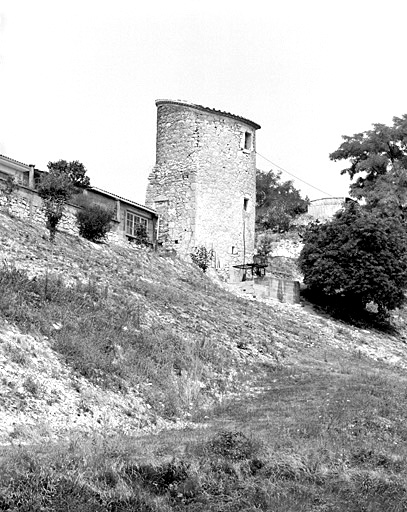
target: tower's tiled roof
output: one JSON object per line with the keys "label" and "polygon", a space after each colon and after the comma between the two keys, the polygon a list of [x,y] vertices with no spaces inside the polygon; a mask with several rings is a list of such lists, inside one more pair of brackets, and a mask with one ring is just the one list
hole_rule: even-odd
{"label": "tower's tiled roof", "polygon": [[191,103],[185,101],[177,100],[173,100],[159,99],[155,102],[157,107],[161,105],[167,104],[171,104],[189,107],[195,109],[215,114],[231,118],[251,126],[256,130],[261,128],[261,126],[254,122],[248,119],[227,112],[214,109]]}

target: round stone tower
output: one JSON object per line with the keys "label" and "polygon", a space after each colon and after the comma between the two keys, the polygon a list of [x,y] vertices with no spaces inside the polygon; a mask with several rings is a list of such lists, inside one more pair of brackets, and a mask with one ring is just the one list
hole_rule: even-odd
{"label": "round stone tower", "polygon": [[146,205],[156,209],[160,217],[158,239],[165,247],[175,249],[180,256],[188,256],[196,247],[203,246],[214,251],[216,266],[223,268],[252,261],[254,242],[256,179],[256,130],[261,127],[250,120],[228,113],[181,101],[157,100],[157,123],[156,164],[151,173],[147,190]]}

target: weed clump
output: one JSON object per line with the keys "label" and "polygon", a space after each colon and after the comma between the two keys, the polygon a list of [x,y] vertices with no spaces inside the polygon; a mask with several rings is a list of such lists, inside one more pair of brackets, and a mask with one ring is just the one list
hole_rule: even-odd
{"label": "weed clump", "polygon": [[200,246],[195,248],[193,252],[190,254],[192,262],[196,265],[205,273],[209,266],[213,258],[213,251],[208,249],[204,246]]}
{"label": "weed clump", "polygon": [[246,435],[239,431],[234,432],[232,431],[221,431],[212,439],[208,441],[207,448],[208,452],[217,456],[220,456],[233,461],[239,461],[250,458],[257,455],[259,448],[258,443],[247,437]]}

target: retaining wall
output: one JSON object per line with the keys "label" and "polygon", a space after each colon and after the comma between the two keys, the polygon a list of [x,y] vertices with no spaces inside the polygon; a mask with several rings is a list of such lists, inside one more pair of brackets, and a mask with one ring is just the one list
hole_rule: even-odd
{"label": "retaining wall", "polygon": [[[4,194],[0,194],[0,206],[3,210],[7,208],[10,214],[15,216],[21,219],[25,219],[31,223],[37,224],[43,226],[47,225],[41,199],[36,191],[23,186],[19,186],[18,190],[15,191],[8,202]],[[71,204],[67,204],[62,218],[58,226],[58,231],[65,232],[75,236],[79,236],[79,232],[76,220],[76,212],[81,208]],[[119,222],[114,222],[111,230],[106,237],[107,241],[113,243],[124,242],[123,236],[119,228]]]}

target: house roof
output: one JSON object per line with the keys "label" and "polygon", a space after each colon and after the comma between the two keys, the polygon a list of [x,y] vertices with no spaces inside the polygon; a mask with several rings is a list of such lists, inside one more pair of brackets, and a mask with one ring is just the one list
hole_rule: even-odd
{"label": "house roof", "polygon": [[190,107],[191,108],[207,112],[212,113],[233,119],[251,126],[256,130],[262,127],[260,125],[250,120],[243,117],[232,114],[228,112],[223,111],[205,107],[201,105],[190,103],[185,101],[177,100],[157,99],[155,103],[157,107],[161,105],[167,104],[171,104]]}
{"label": "house roof", "polygon": [[107,191],[100,189],[96,187],[91,186],[87,189],[106,196],[114,199],[122,201],[132,206],[143,209],[152,213],[156,214],[156,211],[153,209],[122,197]]}
{"label": "house roof", "polygon": [[11,158],[4,155],[0,154],[0,157],[5,159],[13,163],[21,165],[27,168],[27,171],[30,166],[29,165],[24,163]]}

